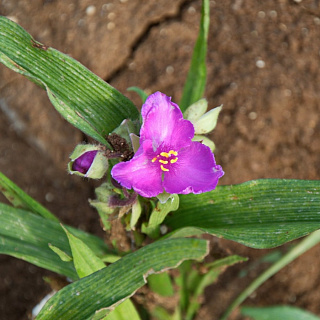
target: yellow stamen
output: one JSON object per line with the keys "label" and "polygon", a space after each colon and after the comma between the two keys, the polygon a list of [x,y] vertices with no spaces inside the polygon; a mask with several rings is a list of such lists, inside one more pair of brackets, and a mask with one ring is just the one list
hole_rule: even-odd
{"label": "yellow stamen", "polygon": [[168,164],[168,161],[164,160],[161,160],[160,158],[159,162],[163,164]]}
{"label": "yellow stamen", "polygon": [[169,171],[169,169],[163,167],[163,165],[159,166],[161,167],[161,170],[167,172],[165,171]]}
{"label": "yellow stamen", "polygon": [[157,159],[157,157],[154,157],[152,160],[153,164]]}
{"label": "yellow stamen", "polygon": [[169,158],[170,154],[169,156],[169,153],[165,152],[162,152],[161,151],[160,156],[164,157]]}
{"label": "yellow stamen", "polygon": [[169,153],[169,155],[173,155],[177,156],[178,154],[179,153],[173,150],[170,150]]}
{"label": "yellow stamen", "polygon": [[178,158],[178,157],[175,158],[170,160],[170,163],[174,163],[177,162]]}

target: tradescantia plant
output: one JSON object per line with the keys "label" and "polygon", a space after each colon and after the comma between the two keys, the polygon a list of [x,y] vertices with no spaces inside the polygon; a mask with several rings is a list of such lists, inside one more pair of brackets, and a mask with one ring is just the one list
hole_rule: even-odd
{"label": "tradescantia plant", "polygon": [[[38,314],[37,319],[78,319],[141,319],[130,298],[142,286],[148,282],[150,289],[167,297],[178,291],[181,300],[173,315],[158,307],[151,312],[156,319],[192,319],[201,305],[198,300],[205,287],[214,282],[226,267],[246,259],[234,255],[214,262],[203,262],[208,252],[208,242],[198,236],[205,233],[226,238],[254,248],[271,248],[313,232],[319,228],[320,182],[314,181],[270,179],[250,181],[240,185],[216,186],[224,173],[213,157],[214,143],[205,135],[215,128],[221,106],[207,112],[207,103],[203,96],[206,80],[206,54],[209,23],[209,0],[204,0],[199,35],[193,54],[190,69],[179,106],[163,93],[156,92],[148,97],[141,89],[133,88],[143,99],[141,116],[130,100],[73,59],[36,41],[17,24],[4,17],[0,17],[0,61],[9,68],[25,76],[46,90],[53,105],[67,121],[98,142],[94,144],[83,144],[76,146],[68,165],[69,172],[83,177],[103,180],[101,186],[96,189],[96,199],[89,202],[97,209],[105,230],[110,230],[114,217],[122,220],[124,229],[132,231],[133,252],[121,252],[115,247],[108,247],[102,239],[60,223],[57,218],[2,174],[0,174],[0,189],[13,205],[0,204],[0,253],[13,256],[68,277],[70,283],[52,297]],[[170,275],[162,272],[171,268],[179,268],[180,274],[174,287]],[[312,239],[304,249],[319,242],[318,233],[313,233]],[[192,267],[190,260],[198,260]],[[280,265],[290,262],[290,258]],[[208,270],[204,274],[198,270]]]}
{"label": "tradescantia plant", "polygon": [[194,128],[191,122],[183,119],[182,113],[177,105],[171,102],[170,98],[159,92],[157,92],[148,97],[141,110],[143,122],[140,132],[140,146],[134,156],[131,160],[118,163],[112,168],[111,173],[112,177],[124,187],[128,189],[133,189],[142,196],[147,198],[155,197],[164,192],[171,194],[203,193],[215,189],[219,179],[224,174],[221,167],[215,164],[214,156],[209,147],[197,141],[192,141],[194,134]]}

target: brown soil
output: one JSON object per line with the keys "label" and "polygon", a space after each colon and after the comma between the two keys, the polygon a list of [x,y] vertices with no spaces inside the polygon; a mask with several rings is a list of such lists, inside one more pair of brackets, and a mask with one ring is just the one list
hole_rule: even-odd
{"label": "brown soil", "polygon": [[[320,31],[320,12],[318,0],[244,1],[240,0],[211,1],[211,22],[209,40],[207,98],[211,107],[224,103],[219,123],[212,136],[217,146],[216,159],[226,173],[221,184],[234,184],[257,178],[283,178],[320,179],[319,111],[320,90],[319,55]],[[201,0],[155,0],[149,1],[129,0],[83,0],[79,1],[45,0],[1,0],[0,14],[14,19],[39,41],[71,55],[125,94],[140,106],[139,98],[125,89],[134,85],[152,92],[158,90],[172,96],[174,101],[179,101],[198,30]],[[27,80],[0,65],[0,170],[53,212],[64,222],[102,236],[96,212],[88,206],[87,198],[93,197],[94,183],[68,176],[65,167],[73,147],[84,139],[83,135],[61,118],[51,105],[45,93]],[[320,262],[320,246],[306,253],[263,285],[245,304],[264,306],[276,304],[288,304],[301,307],[320,315],[320,275],[317,267]],[[50,273],[11,257],[0,256],[0,313],[3,320],[27,319],[28,312],[50,289],[41,278]],[[251,270],[246,278],[238,278],[239,271],[269,251],[255,250],[221,239],[212,239],[213,247],[227,254],[237,254],[249,257],[251,262],[228,269],[218,282],[206,290],[205,301],[197,319],[216,320],[231,302],[267,265]],[[232,319],[242,319],[235,314]]]}

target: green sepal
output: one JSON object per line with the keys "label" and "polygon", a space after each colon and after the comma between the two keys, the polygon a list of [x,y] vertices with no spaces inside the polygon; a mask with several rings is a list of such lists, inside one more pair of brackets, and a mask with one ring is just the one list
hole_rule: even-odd
{"label": "green sepal", "polygon": [[115,133],[125,139],[130,146],[132,143],[130,135],[133,134],[138,134],[139,132],[139,125],[138,121],[133,121],[129,119],[125,119],[120,125],[120,126],[115,129],[112,133]]}
{"label": "green sepal", "polygon": [[215,150],[215,145],[213,141],[207,137],[202,135],[195,135],[192,139],[192,141],[196,141],[200,142],[205,145],[209,147],[213,153]]}
{"label": "green sepal", "polygon": [[201,99],[194,103],[189,106],[184,113],[184,118],[194,123],[198,120],[199,120],[202,115],[204,115],[207,110],[208,106],[208,101],[204,98]]}
{"label": "green sepal", "polygon": [[203,115],[195,122],[193,123],[195,131],[195,134],[206,134],[210,132],[215,129],[217,122],[218,117],[220,112],[222,108],[222,105],[221,105],[207,112]]}
{"label": "green sepal", "polygon": [[91,200],[90,198],[89,201],[90,205],[96,208],[100,217],[105,231],[110,230],[111,226],[111,224],[109,220],[110,216],[114,211],[114,208],[111,208],[108,203],[109,199],[112,194],[115,194],[114,189],[115,189],[111,184],[110,182],[107,182],[102,184],[102,185],[95,189],[95,191],[97,199]]}

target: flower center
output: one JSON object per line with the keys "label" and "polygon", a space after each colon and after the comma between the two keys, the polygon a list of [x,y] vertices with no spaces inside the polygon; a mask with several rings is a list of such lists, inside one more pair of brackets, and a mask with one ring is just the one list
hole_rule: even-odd
{"label": "flower center", "polygon": [[168,151],[170,152],[162,152],[152,159],[152,161],[153,163],[157,161],[160,163],[160,167],[162,171],[166,172],[169,171],[168,167],[166,166],[165,168],[165,165],[169,165],[174,163],[177,162],[178,158],[178,152],[173,150]]}

